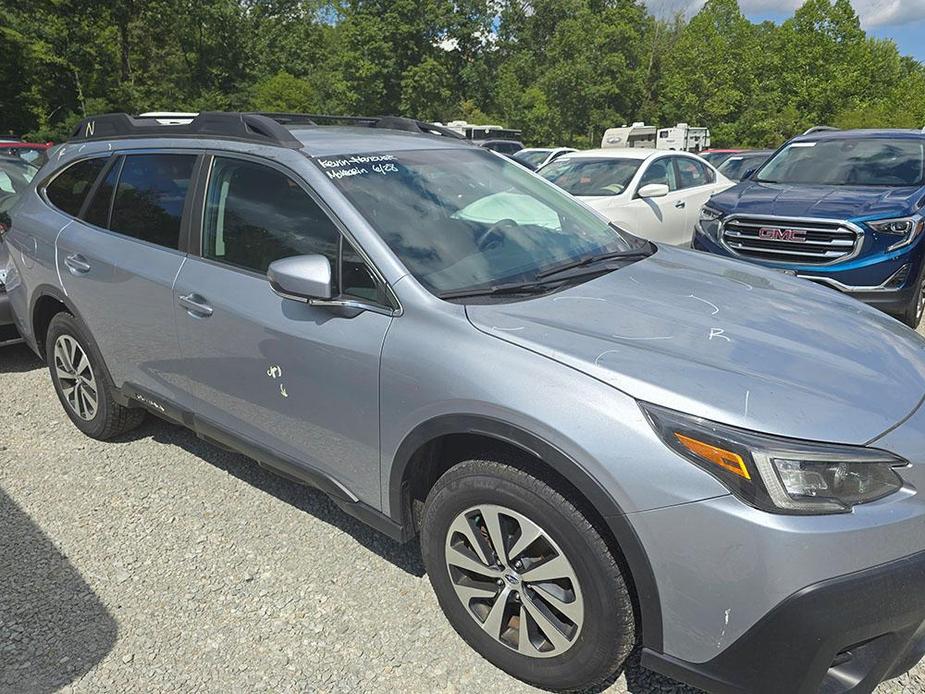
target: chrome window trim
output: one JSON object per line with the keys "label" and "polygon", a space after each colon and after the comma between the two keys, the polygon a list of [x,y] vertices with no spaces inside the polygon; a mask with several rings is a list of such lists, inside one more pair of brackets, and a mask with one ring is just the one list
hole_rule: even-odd
{"label": "chrome window trim", "polygon": [[721,219],[717,237],[720,244],[723,248],[735,257],[751,262],[757,262],[754,257],[741,254],[725,242],[725,233],[726,225],[730,222],[743,219],[751,219],[773,223],[779,226],[786,226],[787,221],[806,224],[821,223],[838,225],[853,231],[856,235],[856,242],[851,253],[827,262],[807,263],[780,261],[780,265],[812,265],[818,267],[824,267],[846,262],[855,259],[859,255],[864,244],[865,232],[863,228],[857,224],[842,219],[749,214],[736,213],[725,217]]}

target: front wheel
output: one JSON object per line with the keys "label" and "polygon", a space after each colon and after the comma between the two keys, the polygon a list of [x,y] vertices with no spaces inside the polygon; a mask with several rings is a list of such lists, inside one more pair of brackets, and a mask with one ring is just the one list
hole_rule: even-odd
{"label": "front wheel", "polygon": [[523,471],[489,460],[471,460],[455,466],[439,479],[426,500],[422,521],[422,551],[427,572],[440,604],[452,626],[466,642],[490,662],[523,681],[546,689],[571,690],[595,687],[618,673],[635,642],[635,626],[632,603],[625,579],[610,547],[588,518],[554,488]]}

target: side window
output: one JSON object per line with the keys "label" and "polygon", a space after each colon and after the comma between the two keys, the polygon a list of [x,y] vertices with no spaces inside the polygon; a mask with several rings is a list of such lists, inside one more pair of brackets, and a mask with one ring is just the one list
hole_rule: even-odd
{"label": "side window", "polygon": [[188,154],[140,154],[125,156],[112,207],[110,228],[119,233],[170,248],[178,248],[181,219],[196,156]]}
{"label": "side window", "polygon": [[243,160],[215,157],[206,200],[202,247],[203,257],[262,273],[277,259],[299,255],[322,254],[329,258],[336,277],[339,231],[327,215],[295,181],[273,168]]}
{"label": "side window", "polygon": [[104,228],[108,228],[113,193],[120,168],[120,162],[116,162],[109,170],[94,194],[84,214],[83,219],[91,224]]}
{"label": "side window", "polygon": [[650,163],[640,179],[639,188],[651,184],[667,184],[671,192],[678,190],[678,184],[675,170],[670,161],[675,157],[663,157]]}
{"label": "side window", "polygon": [[676,164],[678,172],[679,183],[681,188],[690,188],[708,184],[714,182],[715,177],[712,171],[706,166],[696,160],[685,157],[676,157]]}
{"label": "side window", "polygon": [[86,195],[108,160],[105,156],[81,161],[68,167],[54,178],[45,190],[48,200],[57,208],[67,214],[74,216],[78,215]]}

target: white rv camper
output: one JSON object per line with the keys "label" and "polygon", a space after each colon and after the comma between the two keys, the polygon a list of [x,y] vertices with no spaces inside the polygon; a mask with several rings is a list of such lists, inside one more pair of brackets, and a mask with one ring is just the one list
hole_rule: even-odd
{"label": "white rv camper", "polygon": [[602,137],[601,148],[623,148],[627,147],[656,148],[657,126],[648,126],[643,122],[634,122],[633,125],[607,129]]}
{"label": "white rv camper", "polygon": [[658,134],[656,148],[662,150],[688,151],[698,153],[710,147],[710,132],[708,128],[690,126],[686,123],[678,123],[675,127],[659,129]]}

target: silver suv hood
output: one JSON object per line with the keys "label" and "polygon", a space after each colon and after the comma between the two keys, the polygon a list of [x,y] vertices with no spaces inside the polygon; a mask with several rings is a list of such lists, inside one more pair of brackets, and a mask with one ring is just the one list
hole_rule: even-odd
{"label": "silver suv hood", "polygon": [[901,323],[836,291],[745,263],[691,251],[660,247],[656,255],[567,290],[522,302],[466,306],[470,321],[480,330],[576,368],[637,398],[735,426],[797,438],[857,444],[873,439],[911,413],[925,394],[925,340]]}

